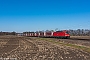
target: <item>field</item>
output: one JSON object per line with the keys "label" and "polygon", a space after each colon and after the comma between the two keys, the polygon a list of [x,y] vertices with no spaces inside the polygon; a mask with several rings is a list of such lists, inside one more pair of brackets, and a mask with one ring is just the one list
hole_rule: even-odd
{"label": "field", "polygon": [[28,37],[12,36],[0,36],[0,60],[2,60],[6,58],[8,58],[12,60],[12,59],[15,60],[90,60],[90,37],[88,36],[71,36],[71,38],[69,39],[64,39],[50,38],[46,38],[32,37]]}

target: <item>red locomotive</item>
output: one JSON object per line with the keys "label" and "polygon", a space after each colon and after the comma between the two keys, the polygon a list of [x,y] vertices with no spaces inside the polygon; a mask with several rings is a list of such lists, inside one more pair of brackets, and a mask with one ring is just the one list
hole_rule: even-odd
{"label": "red locomotive", "polygon": [[52,31],[45,32],[39,31],[41,32],[23,32],[23,36],[36,37],[47,37],[60,38],[70,38],[70,33],[69,35],[68,31],[64,30],[65,31],[61,31],[51,32]]}

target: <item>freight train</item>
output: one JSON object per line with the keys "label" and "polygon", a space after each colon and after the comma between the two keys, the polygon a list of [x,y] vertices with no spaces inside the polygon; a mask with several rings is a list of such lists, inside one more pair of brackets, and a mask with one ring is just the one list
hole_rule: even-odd
{"label": "freight train", "polygon": [[68,31],[64,30],[65,31],[58,31],[54,32],[50,31],[45,32],[39,31],[41,32],[23,32],[22,36],[33,37],[46,37],[59,38],[70,38],[70,33],[69,35]]}

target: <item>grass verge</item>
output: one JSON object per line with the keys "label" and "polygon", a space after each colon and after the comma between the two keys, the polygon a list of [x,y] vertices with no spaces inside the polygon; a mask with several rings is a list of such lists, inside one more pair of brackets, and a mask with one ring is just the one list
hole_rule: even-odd
{"label": "grass verge", "polygon": [[90,53],[90,48],[89,47],[81,46],[74,44],[67,43],[58,41],[53,40],[44,38],[39,38],[39,40],[43,40],[57,44],[60,44],[64,46],[67,46],[79,49],[83,50]]}

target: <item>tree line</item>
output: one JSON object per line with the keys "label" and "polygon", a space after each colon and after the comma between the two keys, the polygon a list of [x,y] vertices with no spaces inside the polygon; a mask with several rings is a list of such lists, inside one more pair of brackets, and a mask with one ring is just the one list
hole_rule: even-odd
{"label": "tree line", "polygon": [[16,32],[2,32],[1,30],[0,35],[16,35]]}
{"label": "tree line", "polygon": [[[88,29],[79,29],[75,30],[69,29],[68,31],[71,36],[90,36],[90,30]],[[19,33],[14,32],[2,32],[1,30],[0,35],[17,35]],[[45,30],[47,31],[45,32],[50,31],[54,32],[54,30]],[[25,33],[23,32],[24,33],[20,33],[21,34]],[[41,32],[40,30],[39,32]],[[37,31],[36,30],[36,32],[37,32]],[[42,30],[42,32],[43,32],[43,31]]]}
{"label": "tree line", "polygon": [[88,29],[78,29],[76,30],[68,30],[70,35],[73,36],[90,36],[90,30]]}

